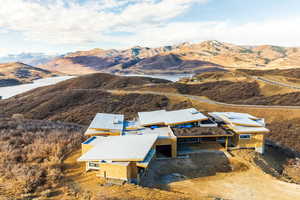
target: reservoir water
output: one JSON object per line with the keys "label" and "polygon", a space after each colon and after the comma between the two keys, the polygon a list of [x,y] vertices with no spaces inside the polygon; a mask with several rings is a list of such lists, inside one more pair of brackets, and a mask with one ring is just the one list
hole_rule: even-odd
{"label": "reservoir water", "polygon": [[61,76],[57,77],[53,77],[35,80],[33,83],[24,84],[20,85],[3,87],[0,87],[0,96],[2,96],[2,99],[10,98],[11,97],[28,91],[39,87],[45,86],[52,85],[57,83],[74,77],[75,76]]}

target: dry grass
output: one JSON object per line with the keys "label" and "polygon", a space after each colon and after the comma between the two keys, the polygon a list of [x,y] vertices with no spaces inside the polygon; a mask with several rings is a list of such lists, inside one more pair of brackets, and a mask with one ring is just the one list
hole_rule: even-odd
{"label": "dry grass", "polygon": [[64,165],[66,169],[64,175],[64,180],[65,190],[64,194],[56,198],[77,199],[86,199],[82,196],[86,196],[90,195],[91,199],[98,200],[163,200],[177,200],[192,199],[185,195],[178,193],[172,192],[156,189],[143,187],[131,184],[126,184],[121,186],[113,185],[105,185],[106,181],[102,178],[96,177],[96,171],[90,171],[85,174],[85,164],[77,162],[76,159],[81,155],[81,151],[77,150],[72,153],[65,161],[64,159]]}
{"label": "dry grass", "polygon": [[62,162],[65,156],[66,156],[75,149],[78,148],[83,138],[81,131],[81,127],[75,127],[75,125],[65,125],[65,128],[55,129],[55,126],[60,127],[63,125],[48,122],[44,122],[44,126],[37,126],[34,121],[32,123],[28,120],[17,120],[1,119],[0,134],[0,174],[1,180],[0,185],[4,187],[4,193],[18,195],[36,192],[57,187],[60,183],[63,173]]}

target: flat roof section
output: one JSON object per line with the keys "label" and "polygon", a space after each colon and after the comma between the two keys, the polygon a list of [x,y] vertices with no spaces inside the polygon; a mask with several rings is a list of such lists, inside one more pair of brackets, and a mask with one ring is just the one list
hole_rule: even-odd
{"label": "flat roof section", "polygon": [[172,111],[160,110],[156,111],[144,112],[139,112],[138,114],[141,126],[159,125],[163,124],[164,125],[171,125],[187,123],[191,122],[207,120],[209,118],[198,111],[194,108],[187,108],[189,109],[184,109]]}
{"label": "flat roof section", "polygon": [[258,127],[262,127],[262,124],[251,119],[247,118],[241,118],[237,119],[228,119],[228,122],[236,125],[245,126]]}
{"label": "flat roof section", "polygon": [[139,122],[140,120],[140,125],[145,126],[157,125],[164,124],[165,120],[165,116],[164,118],[166,111],[164,110],[156,110],[158,111],[142,112],[138,112]]}
{"label": "flat roof section", "polygon": [[79,158],[78,161],[99,161],[103,160],[108,161],[144,161],[148,153],[156,141],[159,135],[152,134],[150,135],[134,135],[116,136],[102,137],[100,136],[93,140],[94,147]]}
{"label": "flat roof section", "polygon": [[188,109],[184,109],[172,111],[167,111],[165,114],[165,124],[167,125],[171,125],[187,123],[191,122],[207,120],[209,118],[198,111],[194,108],[190,108]]}
{"label": "flat roof section", "polygon": [[[231,112],[219,112],[220,113],[224,115],[229,118],[237,118],[235,119],[242,118],[247,118],[256,120],[254,119],[260,119],[256,117],[247,113],[243,113]],[[219,113],[217,112],[215,112],[215,113]]]}
{"label": "flat roof section", "polygon": [[89,127],[89,129],[114,130],[122,131],[124,126],[124,115],[118,114],[99,113],[98,112],[92,121]]}
{"label": "flat roof section", "polygon": [[269,129],[268,129],[264,127],[252,127],[242,126],[238,126],[230,125],[230,128],[235,132],[239,134],[244,134],[249,133],[253,134],[254,133],[268,133],[270,132]]}
{"label": "flat roof section", "polygon": [[240,134],[247,133],[253,133],[251,134],[260,133],[267,133],[270,131],[265,127],[265,123],[263,119],[258,118],[246,113],[225,112],[213,112],[208,114],[210,115],[218,120],[225,122],[230,129],[236,133]]}
{"label": "flat roof section", "polygon": [[247,126],[262,127],[266,124],[264,124],[264,120],[253,116],[246,113],[242,113],[226,112],[212,112],[208,114],[218,120],[223,121],[227,123],[236,125],[241,126]]}
{"label": "flat roof section", "polygon": [[223,136],[232,136],[232,133],[228,132],[220,127],[194,127],[190,128],[172,128],[174,135],[178,137],[206,137]]}

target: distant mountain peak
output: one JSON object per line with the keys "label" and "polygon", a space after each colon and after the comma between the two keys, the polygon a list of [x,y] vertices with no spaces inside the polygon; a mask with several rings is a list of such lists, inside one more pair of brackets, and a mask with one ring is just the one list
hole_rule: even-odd
{"label": "distant mountain peak", "polygon": [[29,65],[36,66],[40,64],[44,64],[48,62],[53,59],[58,57],[58,55],[49,55],[42,53],[28,53],[22,52],[24,53],[16,54],[10,54],[6,56],[0,57],[0,63],[5,63],[18,62]]}
{"label": "distant mountain peak", "polygon": [[176,45],[153,48],[138,46],[134,46],[128,49],[121,50],[109,49],[111,50],[94,49],[87,51],[82,51],[74,52],[53,60],[42,67],[51,70],[57,70],[66,73],[75,74],[101,72],[120,73],[194,73],[203,70],[217,70],[231,68],[243,68],[292,67],[300,67],[300,48],[290,48],[274,46],[242,46],[215,40],[208,40],[200,43],[192,44],[186,42]]}

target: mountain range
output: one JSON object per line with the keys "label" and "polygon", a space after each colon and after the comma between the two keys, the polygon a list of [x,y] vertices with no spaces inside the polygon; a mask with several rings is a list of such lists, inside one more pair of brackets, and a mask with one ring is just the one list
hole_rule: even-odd
{"label": "mountain range", "polygon": [[8,54],[10,55],[0,57],[0,63],[1,63],[20,62],[29,65],[34,66],[43,64],[47,63],[55,58],[60,57],[57,55],[49,55],[42,53],[21,53],[19,54]]}
{"label": "mountain range", "polygon": [[233,69],[237,68],[258,69],[291,68],[295,68],[300,67],[300,47],[284,47],[268,45],[254,46],[241,46],[212,40],[194,44],[184,43],[178,45],[153,48],[136,46],[132,48],[124,50],[108,49],[110,50],[98,49],[94,49],[86,51],[79,51],[67,54],[52,60],[47,63],[37,66],[52,71],[57,71],[69,74],[84,74],[98,72],[96,71],[119,74],[127,74],[131,73],[138,74],[161,74],[165,73],[169,74],[180,73],[199,73],[205,71],[211,71]]}

